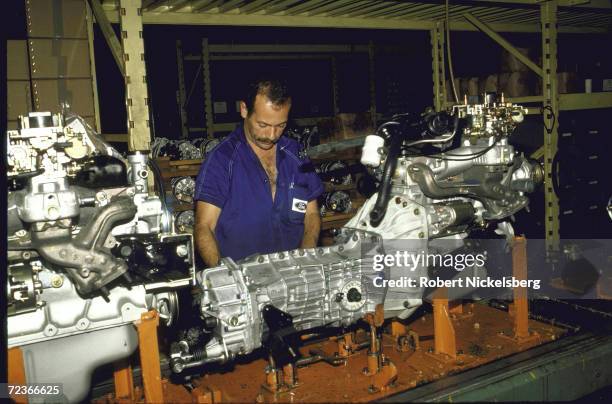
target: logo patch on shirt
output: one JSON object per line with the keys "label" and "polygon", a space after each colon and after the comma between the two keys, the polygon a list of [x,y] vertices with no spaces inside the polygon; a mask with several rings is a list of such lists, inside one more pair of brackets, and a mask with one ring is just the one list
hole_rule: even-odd
{"label": "logo patch on shirt", "polygon": [[292,210],[296,212],[305,213],[307,205],[307,201],[295,198],[293,198],[292,206]]}

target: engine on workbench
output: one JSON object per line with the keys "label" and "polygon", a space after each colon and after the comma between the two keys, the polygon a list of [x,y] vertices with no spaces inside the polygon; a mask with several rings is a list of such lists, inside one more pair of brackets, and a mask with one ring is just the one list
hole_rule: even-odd
{"label": "engine on workbench", "polygon": [[379,179],[379,189],[346,225],[333,246],[307,250],[297,250],[250,257],[240,262],[224,259],[221,265],[197,273],[197,283],[201,291],[200,309],[208,339],[186,338],[172,345],[171,360],[174,372],[212,362],[224,362],[264,346],[269,350],[277,366],[299,361],[296,335],[317,327],[348,326],[383,304],[385,316],[405,318],[421,305],[425,287],[381,286],[380,278],[387,280],[428,277],[428,266],[423,262],[414,266],[386,265],[381,272],[373,264],[373,256],[383,254],[391,255],[398,251],[418,254],[451,253],[464,246],[463,240],[474,230],[497,224],[497,232],[511,239],[514,230],[506,219],[529,204],[526,193],[533,191],[543,178],[541,167],[517,152],[509,142],[509,137],[524,118],[526,110],[520,106],[496,101],[490,94],[485,103],[477,105],[458,105],[447,111],[399,115],[379,127],[377,133],[366,138],[361,161]]}
{"label": "engine on workbench", "polygon": [[23,354],[28,383],[64,383],[63,393],[69,402],[81,401],[88,394],[92,371],[100,365],[128,357],[137,347],[138,337],[132,323],[140,320],[143,313],[155,308],[168,325],[178,311],[176,289],[193,284],[195,273],[192,235],[174,233],[162,199],[148,190],[149,165],[146,153],[134,152],[125,159],[97,135],[82,118],[76,116],[38,112],[20,117],[19,129],[7,132],[8,181],[8,307],[8,347],[19,347]]}
{"label": "engine on workbench", "polygon": [[[446,111],[399,115],[379,128],[377,134],[366,137],[361,161],[381,182],[378,190],[345,226],[378,233],[386,242],[385,249],[387,255],[397,251],[426,256],[430,254],[447,254],[464,247],[463,240],[473,231],[496,226],[495,233],[503,235],[510,244],[515,233],[510,221],[513,214],[528,206],[529,201],[526,194],[534,191],[543,180],[543,170],[538,162],[529,160],[509,143],[509,137],[524,118],[527,112],[522,106],[496,101],[495,94],[487,94],[485,104],[457,105]],[[410,297],[416,299],[422,296],[423,288],[413,288],[407,291],[403,286],[391,287],[386,291],[385,312],[397,313]],[[417,279],[428,276],[428,267],[422,263],[413,267],[397,266],[390,268],[390,279]],[[472,266],[463,271],[462,276],[472,276],[485,269]],[[403,318],[408,312],[398,314]]]}

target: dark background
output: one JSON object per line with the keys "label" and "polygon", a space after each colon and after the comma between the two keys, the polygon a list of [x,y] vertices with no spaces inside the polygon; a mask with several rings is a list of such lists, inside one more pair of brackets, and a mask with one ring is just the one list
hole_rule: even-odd
{"label": "dark background", "polygon": [[[245,27],[184,26],[146,25],[143,34],[145,46],[153,136],[178,139],[181,133],[179,109],[177,100],[178,80],[175,43],[181,39],[184,54],[201,54],[202,38],[208,38],[210,44],[367,44],[372,40],[378,50],[375,59],[376,99],[377,111],[387,116],[400,112],[419,112],[433,103],[431,50],[429,32],[419,31]],[[559,120],[559,186],[562,238],[607,238],[612,236],[612,222],[605,212],[605,205],[612,192],[609,164],[612,134],[608,122],[611,110],[563,112]],[[226,101],[227,113],[214,115],[215,122],[236,122],[240,119],[235,107],[235,101],[241,98],[244,86],[257,72],[273,68],[287,73],[294,92],[293,117],[333,116],[331,81],[331,68],[329,60],[292,60],[288,61],[215,61],[211,63],[213,101]],[[593,78],[593,92],[601,91],[601,78],[612,78],[612,34],[558,34],[558,71],[575,72],[580,83],[586,78]],[[99,29],[95,26],[95,52],[102,133],[127,133],[123,80]],[[484,76],[501,72],[502,49],[484,34],[477,32],[453,32],[451,33],[452,57],[455,77]],[[363,112],[369,109],[369,69],[367,52],[338,55],[337,66],[340,112]],[[202,72],[197,73],[199,62],[184,61],[186,94],[191,94],[187,106],[189,127],[205,127]],[[518,214],[516,228],[533,238],[544,238],[543,219],[545,214],[542,189],[532,196],[531,213],[523,211]],[[540,115],[533,115],[518,129],[513,139],[527,155],[542,145],[543,131]],[[539,61],[541,51],[541,35],[536,33],[503,33],[504,37],[517,47],[529,48],[532,60]],[[26,39],[25,14],[22,1],[15,1],[22,6],[8,9],[6,19],[9,39]],[[383,52],[386,45],[402,46],[402,52]],[[191,132],[190,137],[201,137],[203,132]]]}

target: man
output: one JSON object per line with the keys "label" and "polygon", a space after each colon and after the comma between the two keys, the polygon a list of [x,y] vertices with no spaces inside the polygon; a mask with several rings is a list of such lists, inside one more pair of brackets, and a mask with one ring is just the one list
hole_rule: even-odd
{"label": "man", "polygon": [[197,249],[207,266],[216,266],[222,256],[238,260],[256,253],[268,253],[299,248],[311,248],[316,246],[321,224],[316,198],[323,192],[324,187],[308,160],[299,157],[299,147],[297,142],[282,135],[287,124],[291,103],[291,98],[285,85],[276,79],[260,79],[251,85],[245,100],[240,102],[240,112],[244,123],[236,129],[208,155],[200,170],[196,184],[195,198],[196,202],[195,240]]}

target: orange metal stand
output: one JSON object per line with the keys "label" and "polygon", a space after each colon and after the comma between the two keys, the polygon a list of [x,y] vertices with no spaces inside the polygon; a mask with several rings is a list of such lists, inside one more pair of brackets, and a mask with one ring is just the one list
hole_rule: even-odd
{"label": "orange metal stand", "polygon": [[118,401],[133,402],[135,399],[132,369],[128,359],[124,359],[116,362],[114,365],[114,376],[115,398]]}
{"label": "orange metal stand", "polygon": [[374,313],[367,313],[364,319],[370,325],[371,339],[367,360],[367,368],[364,370],[366,375],[371,376],[371,383],[368,392],[373,393],[384,390],[393,384],[397,378],[397,368],[382,352],[382,344],[377,334],[377,330],[384,322],[384,310],[383,305],[378,305]]}
{"label": "orange metal stand", "polygon": [[286,365],[283,368],[283,380],[284,384],[290,388],[296,387],[298,383],[297,382],[297,371],[296,367],[292,364],[291,363]]}
{"label": "orange metal stand", "polygon": [[198,386],[191,392],[192,402],[200,404],[216,404],[222,402],[222,395],[220,390],[210,387]]}
{"label": "orange metal stand", "polygon": [[[22,351],[20,348],[10,348],[8,351],[8,383],[14,385],[26,385],[26,377]],[[11,399],[16,403],[27,403],[28,399],[27,395],[11,395]]]}
{"label": "orange metal stand", "polygon": [[358,344],[355,343],[354,334],[352,333],[346,333],[337,339],[338,347],[338,355],[343,358],[347,358],[358,350]]}
{"label": "orange metal stand", "polygon": [[[528,300],[526,287],[516,287],[513,291],[513,303],[511,311],[514,319],[514,338],[517,342],[521,343],[531,339],[538,338],[537,333],[530,333],[528,326]],[[513,273],[514,278],[518,280],[527,280],[527,264],[526,239],[521,236],[516,236],[514,240],[512,251]]]}
{"label": "orange metal stand", "polygon": [[444,354],[454,359],[457,355],[455,331],[449,315],[449,304],[448,299],[441,296],[446,296],[446,291],[442,291],[438,296],[433,299],[434,336],[435,354]]}
{"label": "orange metal stand", "polygon": [[139,348],[144,390],[145,398],[145,402],[150,403],[160,403],[164,401],[163,396],[163,390],[161,380],[161,375],[157,332],[157,328],[159,324],[159,317],[157,311],[153,310],[141,315],[141,320],[137,325],[139,337]]}

